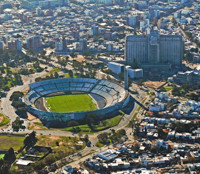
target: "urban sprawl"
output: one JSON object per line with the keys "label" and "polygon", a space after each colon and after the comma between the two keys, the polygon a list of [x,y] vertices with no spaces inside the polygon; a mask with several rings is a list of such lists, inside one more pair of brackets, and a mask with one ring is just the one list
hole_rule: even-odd
{"label": "urban sprawl", "polygon": [[185,174],[200,174],[200,12],[200,0],[7,0],[0,0],[0,174],[33,174],[45,174],[49,173],[64,174],[72,173],[85,174],[101,173],[106,174],[127,174],[131,173],[152,174],[176,173]]}

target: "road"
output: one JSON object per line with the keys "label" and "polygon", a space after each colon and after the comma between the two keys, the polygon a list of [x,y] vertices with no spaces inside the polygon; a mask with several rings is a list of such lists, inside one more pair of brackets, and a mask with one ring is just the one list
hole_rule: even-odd
{"label": "road", "polygon": [[[11,124],[16,118],[17,117],[18,117],[16,113],[15,114],[15,110],[11,105],[10,97],[14,91],[22,91],[26,88],[27,88],[29,84],[34,82],[37,77],[40,77],[46,74],[46,72],[44,71],[40,73],[36,73],[33,75],[28,76],[29,78],[29,80],[25,82],[24,83],[23,85],[12,87],[14,88],[11,88],[9,92],[8,92],[6,97],[1,99],[1,113],[2,113],[7,116],[10,120],[10,122],[9,126],[5,129],[4,128],[4,132],[9,130],[10,132],[11,130]],[[26,119],[25,120],[24,118],[24,123],[27,128],[28,124],[27,126],[28,123]],[[53,68],[48,68],[48,70],[50,70]],[[0,131],[1,133],[2,131],[2,130]]]}
{"label": "road", "polygon": [[[107,132],[107,133],[112,131],[109,129],[96,133],[92,135],[89,135],[90,141],[92,142],[91,147],[86,147],[81,153],[83,157],[76,157],[78,156],[71,157],[72,160],[74,160],[66,165],[70,165],[73,167],[79,167],[79,163],[83,162],[87,159],[92,157],[99,152],[105,150],[109,148],[108,146],[104,146],[104,147],[100,149],[97,147],[95,145],[98,139],[97,137],[100,133]],[[134,106],[134,107],[130,114],[128,115],[126,114],[117,126],[111,128],[114,129],[116,131],[120,129],[125,129],[128,137],[128,140],[133,142],[134,140],[133,135],[132,128],[126,128],[126,126],[130,121],[135,113],[138,109],[139,106],[136,102]],[[137,100],[141,103],[145,96],[146,96],[146,92],[145,92],[141,90],[138,91],[140,95],[132,95],[132,97],[137,98]],[[61,171],[66,167],[64,166],[63,168],[57,169],[55,173],[61,173]],[[141,114],[138,114],[139,118],[137,119],[141,120],[143,118]],[[147,97],[146,100],[149,100],[149,97]],[[60,163],[62,162],[58,162],[56,163]],[[67,156],[66,158],[68,158]]]}
{"label": "road", "polygon": [[[13,132],[12,127],[12,122],[18,117],[15,112],[15,110],[11,105],[10,97],[14,91],[22,91],[26,88],[27,88],[29,84],[34,82],[36,77],[40,77],[45,75],[46,73],[44,70],[43,72],[28,76],[28,80],[22,85],[11,88],[6,97],[1,99],[1,113],[9,117],[10,121],[10,123],[8,127],[0,130],[0,133],[4,132],[11,133]],[[91,142],[91,147],[87,147],[81,152],[82,156],[85,156],[83,158],[79,159],[81,157],[74,156],[74,162],[70,163],[70,165],[75,166],[76,166],[87,158],[89,157],[88,155],[93,149],[93,153],[90,154],[91,157],[95,152],[97,152],[99,148],[98,149],[95,145],[98,139],[97,137],[100,133],[107,132],[107,133],[111,131],[112,130],[108,129],[98,133],[90,134],[89,135],[89,139]],[[130,114],[125,114],[118,125],[111,128],[116,131],[120,129],[126,129],[128,138],[133,140],[132,132],[132,128],[126,128],[126,125],[131,121],[132,117],[137,110],[139,106],[136,102],[133,109]],[[47,135],[62,136],[79,136],[76,134],[74,134],[70,132],[58,130],[35,130],[37,134]],[[142,102],[143,98],[146,96],[146,92],[143,91],[138,89],[139,95],[130,94],[133,95],[131,96],[135,98],[140,102]],[[29,121],[26,119],[24,119],[24,123],[26,127],[25,131],[24,129],[14,133],[20,133],[27,134],[32,132],[33,131],[27,129]],[[53,68],[49,67],[48,70],[49,71]],[[108,147],[105,147],[101,149],[105,149]],[[58,161],[57,163],[61,162],[62,161]],[[70,157],[65,157],[68,158]]]}

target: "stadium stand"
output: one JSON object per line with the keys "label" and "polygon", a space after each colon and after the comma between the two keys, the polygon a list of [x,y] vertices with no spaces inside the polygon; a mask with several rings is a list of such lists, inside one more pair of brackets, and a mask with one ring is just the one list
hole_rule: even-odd
{"label": "stadium stand", "polygon": [[[38,82],[29,85],[30,89],[28,93],[23,97],[24,101],[28,107],[28,110],[32,113],[36,115],[41,119],[45,119],[47,120],[51,118],[52,120],[57,119],[62,120],[62,118],[66,121],[67,117],[66,119],[68,113],[65,114],[67,115],[60,115],[64,113],[56,113],[52,116],[51,112],[43,111],[37,109],[34,104],[38,99],[42,97],[47,96],[53,93],[66,92],[80,92],[89,94],[95,99],[99,106],[98,113],[105,113],[112,112],[112,110],[118,109],[125,106],[129,100],[129,96],[126,90],[121,86],[115,83],[106,80],[102,80],[83,78],[69,78],[63,79],[65,78],[61,79],[55,79]],[[74,113],[73,119],[79,119],[83,118],[85,113]],[[74,118],[76,114],[77,118]]]}

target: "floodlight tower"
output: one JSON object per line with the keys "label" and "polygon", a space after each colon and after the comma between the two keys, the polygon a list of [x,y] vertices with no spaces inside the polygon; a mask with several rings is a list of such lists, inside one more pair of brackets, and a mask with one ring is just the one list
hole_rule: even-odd
{"label": "floodlight tower", "polygon": [[125,88],[127,91],[129,87],[128,80],[128,69],[132,67],[128,66],[125,65],[124,68],[124,82]]}

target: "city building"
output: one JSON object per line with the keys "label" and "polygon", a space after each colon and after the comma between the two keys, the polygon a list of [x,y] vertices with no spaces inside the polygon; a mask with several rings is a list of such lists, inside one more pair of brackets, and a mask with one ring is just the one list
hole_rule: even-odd
{"label": "city building", "polygon": [[175,67],[180,68],[182,64],[182,60],[184,55],[184,41],[182,37],[178,35],[160,35],[157,31],[153,31],[146,35],[130,35],[126,37],[126,41],[125,56],[127,65],[134,66],[136,64],[143,68],[148,68],[152,70],[152,68],[156,67],[157,68],[171,68]]}
{"label": "city building", "polygon": [[129,16],[127,21],[128,25],[133,27],[134,26],[136,25],[137,21],[137,16],[136,15],[133,15]]}
{"label": "city building", "polygon": [[98,35],[99,30],[98,32],[99,29],[98,26],[94,25],[91,27],[91,34],[94,35]]}
{"label": "city building", "polygon": [[119,63],[113,62],[109,62],[108,65],[109,70],[110,70],[115,73],[118,74],[122,72],[124,72],[124,65]]}
{"label": "city building", "polygon": [[41,38],[40,36],[34,36],[27,39],[27,49],[40,49],[42,47]]}
{"label": "city building", "polygon": [[143,78],[143,69],[135,69],[130,68],[126,69],[128,70],[128,76],[132,79],[136,79]]}
{"label": "city building", "polygon": [[83,39],[81,41],[80,39],[79,46],[79,51],[84,52],[82,51],[87,51],[87,40]]}
{"label": "city building", "polygon": [[36,15],[40,16],[42,12],[40,7],[37,7],[36,10]]}
{"label": "city building", "polygon": [[63,41],[61,40],[55,42],[56,51],[63,51]]}
{"label": "city building", "polygon": [[2,41],[0,41],[0,49],[3,49],[4,47],[4,45]]}
{"label": "city building", "polygon": [[7,45],[8,43],[8,49],[11,50],[16,50],[21,51],[22,49],[22,42],[18,40],[11,40],[13,41],[8,41]]}

